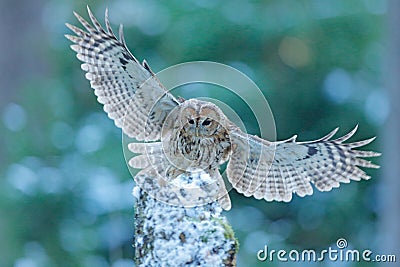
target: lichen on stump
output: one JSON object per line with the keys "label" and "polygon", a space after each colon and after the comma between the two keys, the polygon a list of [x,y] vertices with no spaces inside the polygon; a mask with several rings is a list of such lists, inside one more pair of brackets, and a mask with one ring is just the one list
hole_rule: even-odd
{"label": "lichen on stump", "polygon": [[[139,266],[236,266],[236,254],[238,247],[238,243],[234,236],[233,231],[225,217],[221,215],[222,209],[216,201],[191,207],[186,204],[180,205],[180,195],[186,194],[182,188],[177,190],[166,185],[160,186],[159,180],[151,176],[144,175],[134,177],[138,185],[133,190],[133,194],[137,200],[135,206],[135,238],[134,242],[135,254],[135,263]],[[204,182],[205,175],[189,174],[180,177],[180,182],[194,185]],[[173,204],[159,200],[174,199]]]}

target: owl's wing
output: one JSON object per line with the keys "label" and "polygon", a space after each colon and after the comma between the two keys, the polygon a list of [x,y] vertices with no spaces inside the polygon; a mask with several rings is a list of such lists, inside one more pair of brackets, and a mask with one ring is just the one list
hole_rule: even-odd
{"label": "owl's wing", "polygon": [[358,167],[378,168],[380,167],[362,158],[380,156],[378,152],[355,150],[353,149],[371,143],[376,138],[350,143],[343,143],[357,131],[357,125],[351,132],[335,140],[331,140],[332,136],[337,132],[337,128],[323,138],[314,141],[304,142],[296,142],[296,136],[284,141],[274,142],[269,142],[258,137],[246,134],[237,129],[230,132],[233,151],[227,169],[227,176],[233,187],[240,193],[260,199],[282,201],[289,202],[292,198],[292,193],[296,193],[301,197],[313,194],[312,182],[319,191],[329,191],[333,188],[339,187],[340,183],[348,183],[352,180],[358,181],[362,179],[369,179],[370,177]]}
{"label": "owl's wing", "polygon": [[152,141],[160,139],[162,125],[170,111],[178,105],[178,101],[164,88],[145,61],[141,64],[130,52],[125,43],[121,24],[119,31],[119,39],[114,35],[109,22],[107,9],[105,15],[106,31],[98,22],[88,7],[88,12],[93,25],[91,25],[74,11],[75,15],[86,31],[72,25],[66,24],[77,36],[65,35],[68,39],[75,43],[71,47],[77,54],[77,58],[84,62],[81,66],[86,73],[86,77],[90,82],[98,101],[104,105],[104,109],[117,126],[121,128],[125,134],[138,140]]}

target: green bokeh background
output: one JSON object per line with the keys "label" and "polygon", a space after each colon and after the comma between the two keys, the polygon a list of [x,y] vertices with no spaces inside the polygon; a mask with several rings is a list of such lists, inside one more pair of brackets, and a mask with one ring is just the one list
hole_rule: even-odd
{"label": "green bokeh background", "polygon": [[[339,135],[345,134],[359,123],[359,130],[352,141],[379,135],[390,110],[382,76],[387,2],[369,0],[303,1],[215,1],[211,0],[169,1],[65,1],[51,0],[34,2],[5,0],[0,4],[2,16],[2,58],[0,124],[0,266],[32,267],[37,266],[133,266],[133,198],[130,193],[134,183],[125,164],[121,144],[121,133],[107,117],[98,103],[74,53],[63,35],[70,32],[63,23],[78,24],[72,13],[73,9],[87,19],[86,7],[87,3],[101,22],[106,6],[115,32],[119,23],[124,24],[126,43],[138,60],[146,59],[155,72],[178,63],[199,60],[215,61],[235,67],[247,75],[260,87],[274,114],[278,140],[297,134],[300,141],[316,139],[340,125]],[[337,239],[346,238],[352,248],[369,249],[382,253],[378,236],[380,213],[385,206],[379,202],[379,181],[383,178],[380,170],[368,170],[372,180],[342,185],[339,189],[303,198],[295,197],[291,203],[269,203],[245,197],[232,191],[233,209],[226,214],[241,244],[238,256],[238,266],[283,266],[278,261],[259,263],[255,254],[267,244],[274,249],[324,249],[335,245]],[[247,109],[237,110],[250,133],[258,134],[257,127]],[[233,97],[211,90],[209,96],[235,106]],[[196,96],[197,90],[180,88],[178,93],[186,98]],[[330,261],[318,263],[297,263],[297,266],[332,266]],[[378,138],[368,149],[381,151],[382,138]],[[362,263],[341,263],[341,266],[363,266]],[[374,159],[379,164],[384,165],[381,159]]]}

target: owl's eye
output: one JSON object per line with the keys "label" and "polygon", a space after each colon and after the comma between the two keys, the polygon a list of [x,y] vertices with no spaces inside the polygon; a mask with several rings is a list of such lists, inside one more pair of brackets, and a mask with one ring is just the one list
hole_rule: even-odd
{"label": "owl's eye", "polygon": [[209,119],[207,119],[203,121],[202,125],[207,126],[211,124],[211,120]]}
{"label": "owl's eye", "polygon": [[189,119],[188,122],[190,124],[194,124],[194,120],[193,119]]}

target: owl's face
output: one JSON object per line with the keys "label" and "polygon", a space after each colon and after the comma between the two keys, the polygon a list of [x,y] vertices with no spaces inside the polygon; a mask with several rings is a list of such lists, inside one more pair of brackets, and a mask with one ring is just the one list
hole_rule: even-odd
{"label": "owl's face", "polygon": [[186,101],[182,104],[182,109],[180,119],[182,129],[193,136],[200,137],[209,137],[215,134],[222,127],[225,117],[220,109],[215,105],[211,103],[202,101],[195,99],[191,99]]}

